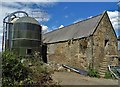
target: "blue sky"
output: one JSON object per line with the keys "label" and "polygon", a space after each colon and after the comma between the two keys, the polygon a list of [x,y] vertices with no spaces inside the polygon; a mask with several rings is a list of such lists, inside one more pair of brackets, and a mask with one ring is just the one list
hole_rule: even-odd
{"label": "blue sky", "polygon": [[[101,14],[103,11],[107,10],[112,23],[116,32],[120,31],[120,28],[118,28],[118,20],[117,22],[118,16],[118,9],[117,2],[2,2],[1,4],[0,2],[1,13],[3,14],[0,14],[0,19],[2,19],[4,18],[6,14],[12,13],[12,12],[20,10],[25,11],[31,16],[34,17],[39,17],[37,18],[36,18],[42,26],[44,32],[48,32],[62,27],[65,26],[69,25],[74,23],[85,19],[94,16]],[[0,42],[3,42],[2,41],[2,20],[0,20]],[[33,11],[37,11],[38,12],[33,12]],[[0,49],[1,51],[1,47]],[[1,46],[1,43],[0,44]]]}
{"label": "blue sky", "polygon": [[57,28],[61,25],[64,25],[65,26],[73,23],[78,20],[78,21],[81,20],[85,19],[91,16],[94,16],[100,14],[104,11],[106,10],[109,11],[116,11],[118,9],[117,4],[116,2],[102,2],[104,3],[98,2],[94,2],[96,3],[90,2],[88,3],[84,2],[86,3],[82,2],[63,2],[55,4],[53,7],[46,8],[42,8],[46,11],[51,15],[51,20],[50,20],[47,22],[43,22],[41,23],[47,26],[49,26],[49,30],[51,30],[55,28]]}

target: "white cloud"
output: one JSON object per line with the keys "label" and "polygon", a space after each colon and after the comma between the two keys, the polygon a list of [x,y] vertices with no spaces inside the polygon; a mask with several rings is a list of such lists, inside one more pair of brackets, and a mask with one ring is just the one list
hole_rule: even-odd
{"label": "white cloud", "polygon": [[117,25],[120,24],[120,21],[118,21],[119,17],[118,19],[118,13],[120,12],[116,11],[107,11],[108,14],[111,22],[115,30],[116,30],[120,29],[120,26]]}
{"label": "white cloud", "polygon": [[18,8],[22,8],[22,4],[21,6],[19,3],[7,2],[9,3],[5,2],[2,2],[2,6],[5,7]]}
{"label": "white cloud", "polygon": [[44,21],[45,22],[49,21],[51,17],[48,13],[40,9],[30,9],[25,12],[29,13],[29,15],[35,18],[36,18],[37,21],[42,22]]}
{"label": "white cloud", "polygon": [[87,18],[92,18],[94,16],[91,16]]}
{"label": "white cloud", "polygon": [[76,23],[82,20],[81,18],[78,19],[73,22],[74,23]]}
{"label": "white cloud", "polygon": [[118,11],[107,11],[108,15],[112,18],[118,17]]}
{"label": "white cloud", "polygon": [[[46,7],[54,5],[51,1],[51,3],[47,2],[46,3],[44,2],[36,2],[38,3],[30,2],[24,2],[26,3],[22,2],[20,3],[14,2],[2,2],[2,4],[0,4],[2,6],[2,10],[3,14],[2,12],[2,17],[4,17],[6,13],[12,13],[12,12],[20,10],[23,11],[27,12],[29,15],[30,16],[35,17],[39,22],[44,21],[45,21],[45,22],[50,20],[51,16],[45,11],[42,9],[40,8],[42,7]],[[35,6],[33,9],[33,4]]]}
{"label": "white cloud", "polygon": [[[3,18],[9,13],[10,13],[20,10],[20,11],[24,11],[28,13],[30,17],[31,15],[33,17],[34,14],[34,17],[38,17],[35,19],[39,21],[39,22],[44,21],[45,21],[45,22],[50,20],[51,16],[46,12],[42,9],[39,7],[51,6],[55,4],[51,2],[50,3],[48,2],[39,2],[41,3],[37,2],[32,2],[33,1],[35,0],[31,0],[31,1],[32,3],[25,2],[21,2],[17,3],[19,1],[15,2],[14,1],[16,0],[12,0],[12,2],[7,1],[9,2],[3,2],[1,3],[0,1],[0,12],[1,10],[0,19],[1,19],[0,22],[0,52],[2,47],[1,45],[2,43],[2,34],[3,30],[2,32],[3,28]],[[37,6],[38,7],[34,8],[31,7],[33,4]],[[43,29],[45,30],[46,28],[46,31],[48,27],[46,26],[45,25]],[[39,11],[37,12],[32,12],[34,11]],[[45,0],[40,0],[43,1]],[[27,0],[23,0],[25,1]]]}
{"label": "white cloud", "polygon": [[42,25],[41,24],[42,28],[43,32],[44,31],[48,30],[48,26]]}
{"label": "white cloud", "polygon": [[49,30],[48,26],[44,25],[40,25],[42,26],[42,33],[50,32],[49,31]]}
{"label": "white cloud", "polygon": [[61,25],[60,24],[59,28],[63,28],[65,26]]}
{"label": "white cloud", "polygon": [[60,0],[5,0],[1,2],[44,2],[42,3],[47,2],[58,2]]}
{"label": "white cloud", "polygon": [[0,37],[4,36],[3,35],[3,33],[0,33]]}
{"label": "white cloud", "polygon": [[[76,23],[81,21],[85,19],[82,18],[80,18],[76,20],[72,23]],[[88,19],[93,17],[94,16],[89,16]]]}

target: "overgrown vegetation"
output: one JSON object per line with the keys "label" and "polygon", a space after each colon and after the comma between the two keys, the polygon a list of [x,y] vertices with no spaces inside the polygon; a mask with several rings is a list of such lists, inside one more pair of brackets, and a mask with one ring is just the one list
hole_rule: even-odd
{"label": "overgrown vegetation", "polygon": [[105,78],[108,79],[115,79],[115,78],[108,70],[105,74]]}
{"label": "overgrown vegetation", "polygon": [[96,77],[99,78],[100,77],[98,71],[94,69],[89,69],[88,74],[88,76],[92,77]]}
{"label": "overgrown vegetation", "polygon": [[2,73],[2,86],[4,87],[8,87],[8,86],[12,87],[16,87],[20,85],[27,85],[25,86],[31,85],[29,86],[34,85],[39,85],[37,86],[46,85],[51,85],[55,86],[55,81],[54,83],[51,77],[51,72],[49,68],[48,70],[48,68],[44,63],[40,61],[40,57],[37,55],[36,54],[31,57],[19,57],[13,52],[11,52],[7,51],[2,54],[2,70],[3,68]]}

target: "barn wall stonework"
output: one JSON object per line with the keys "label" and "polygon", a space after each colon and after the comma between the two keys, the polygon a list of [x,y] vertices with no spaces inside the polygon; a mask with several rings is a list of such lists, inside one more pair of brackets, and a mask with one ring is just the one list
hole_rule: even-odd
{"label": "barn wall stonework", "polygon": [[47,44],[47,50],[48,62],[53,62],[61,64],[65,64],[73,67],[82,69],[87,70],[88,70],[89,67],[91,67],[95,69],[99,70],[101,66],[103,66],[102,64],[104,60],[107,61],[107,64],[116,65],[118,64],[118,60],[114,56],[118,55],[118,50],[117,39],[115,35],[113,28],[112,30],[112,25],[111,25],[109,20],[107,16],[107,14],[104,14],[103,18],[99,24],[96,30],[93,34],[88,37],[83,38],[74,40],[75,39],[62,42],[53,43],[51,44]]}
{"label": "barn wall stonework", "polygon": [[60,64],[64,64],[74,67],[82,69],[87,70],[88,67],[90,62],[91,62],[91,55],[92,57],[91,52],[91,39],[89,38],[82,38],[84,39],[72,40],[60,43],[50,44],[48,46],[48,62],[53,61]]}
{"label": "barn wall stonework", "polygon": [[118,50],[117,39],[111,25],[109,20],[106,14],[102,17],[104,18],[102,20],[99,24],[99,25],[96,30],[94,34],[93,35],[93,58],[94,62],[93,64],[95,69],[100,69],[101,65],[102,67],[101,63],[105,60],[107,60],[107,64],[115,65],[119,64],[118,63],[117,57],[116,59],[115,56],[118,55]]}

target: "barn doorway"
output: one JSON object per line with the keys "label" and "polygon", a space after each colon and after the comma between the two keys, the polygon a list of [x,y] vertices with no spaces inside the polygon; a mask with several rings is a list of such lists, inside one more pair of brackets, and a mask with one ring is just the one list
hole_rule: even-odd
{"label": "barn doorway", "polygon": [[107,38],[105,41],[105,48],[108,43],[109,41]]}
{"label": "barn doorway", "polygon": [[42,47],[42,58],[43,62],[47,63],[47,44],[43,44]]}
{"label": "barn doorway", "polygon": [[26,49],[26,53],[27,55],[31,55],[32,53],[32,49],[30,48],[28,49]]}

